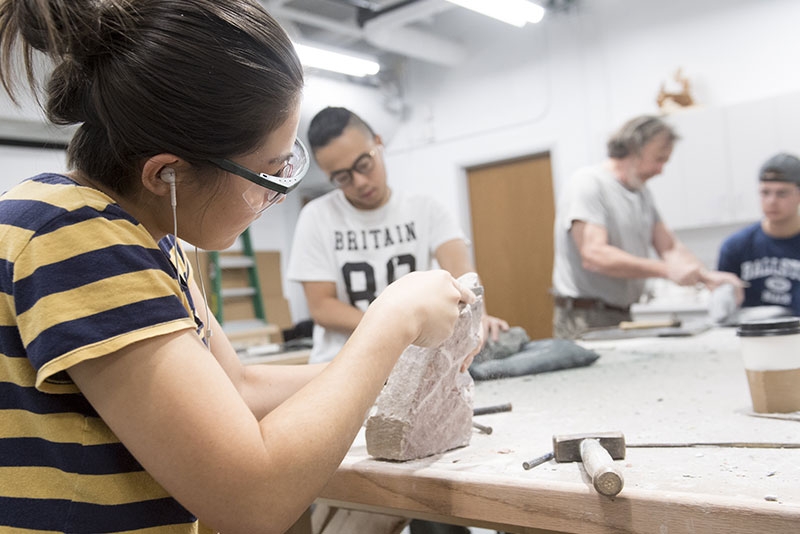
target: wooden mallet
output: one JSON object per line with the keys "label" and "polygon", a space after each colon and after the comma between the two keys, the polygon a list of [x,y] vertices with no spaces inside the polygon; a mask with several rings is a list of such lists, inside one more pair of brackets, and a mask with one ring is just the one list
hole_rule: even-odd
{"label": "wooden mallet", "polygon": [[558,462],[569,462],[582,461],[584,468],[591,479],[594,487],[599,493],[611,497],[615,496],[622,490],[624,483],[622,472],[614,465],[613,460],[625,458],[625,442],[624,435],[620,432],[602,432],[604,433],[587,434],[553,435],[553,449],[554,459]]}

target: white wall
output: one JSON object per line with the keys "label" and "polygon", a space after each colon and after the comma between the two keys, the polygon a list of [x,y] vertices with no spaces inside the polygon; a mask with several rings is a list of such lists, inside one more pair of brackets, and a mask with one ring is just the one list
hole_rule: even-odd
{"label": "white wall", "polygon": [[43,172],[64,171],[66,163],[66,153],[62,150],[16,147],[0,145],[0,162],[2,162],[3,171],[0,175],[0,193],[4,192],[23,179]]}

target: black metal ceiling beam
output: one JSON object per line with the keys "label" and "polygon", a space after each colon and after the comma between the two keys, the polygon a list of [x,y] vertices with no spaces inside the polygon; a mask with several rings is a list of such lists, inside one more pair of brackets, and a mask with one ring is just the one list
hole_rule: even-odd
{"label": "black metal ceiling beam", "polygon": [[8,138],[0,137],[0,146],[7,146],[31,148],[66,150],[68,147],[68,143],[60,141],[53,141],[30,139]]}
{"label": "black metal ceiling beam", "polygon": [[363,28],[367,22],[402,7],[418,2],[420,0],[405,0],[407,1],[400,2],[382,10],[377,10],[361,7],[357,8],[356,20],[359,27]]}

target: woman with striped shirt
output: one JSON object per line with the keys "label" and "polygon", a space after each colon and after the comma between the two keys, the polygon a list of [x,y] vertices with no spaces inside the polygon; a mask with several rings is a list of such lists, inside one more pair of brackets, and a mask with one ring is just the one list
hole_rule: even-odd
{"label": "woman with striped shirt", "polygon": [[68,148],[69,170],[30,177],[0,197],[0,532],[105,532],[180,533],[210,530],[230,533],[284,532],[313,500],[343,458],[400,353],[410,344],[433,346],[451,334],[460,301],[474,298],[444,271],[414,273],[398,281],[376,300],[345,348],[331,364],[314,366],[243,366],[206,306],[176,236],[202,249],[227,249],[261,212],[295,188],[309,164],[305,148],[296,138],[304,74],[288,36],[255,0],[0,0],[0,81],[14,99],[20,63],[33,87],[46,57],[53,63],[40,101],[52,123],[78,126]]}

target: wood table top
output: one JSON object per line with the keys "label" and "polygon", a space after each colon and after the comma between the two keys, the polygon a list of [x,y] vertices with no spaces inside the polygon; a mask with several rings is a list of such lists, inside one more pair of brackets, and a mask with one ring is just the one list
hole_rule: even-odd
{"label": "wood table top", "polygon": [[493,427],[490,435],[475,431],[469,446],[423,459],[400,463],[374,460],[367,455],[363,430],[357,437],[348,455],[322,494],[322,500],[338,506],[518,532],[627,533],[800,533],[800,449],[709,447],[657,448],[628,448],[626,458],[617,462],[625,476],[625,488],[614,499],[597,494],[580,463],[549,462],[529,470],[523,470],[522,463],[552,450],[552,435],[622,431],[628,444],[719,442],[784,442],[800,444],[800,421],[750,416],[751,403],[734,329],[715,329],[697,336],[682,338],[643,338],[631,340],[580,342],[602,355],[595,364],[584,368],[475,383],[475,407],[512,403],[513,411],[475,417],[475,421]]}

